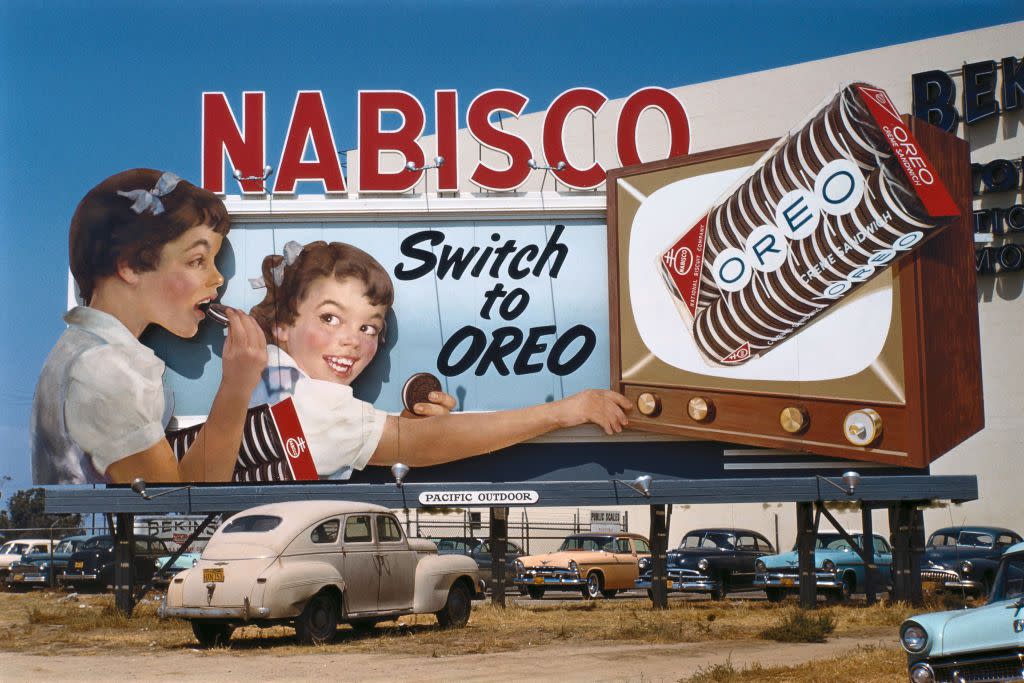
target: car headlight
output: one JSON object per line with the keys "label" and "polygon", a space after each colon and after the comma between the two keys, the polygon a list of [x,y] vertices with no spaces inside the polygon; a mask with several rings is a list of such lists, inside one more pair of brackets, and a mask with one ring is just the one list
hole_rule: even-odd
{"label": "car headlight", "polygon": [[969,561],[963,561],[960,565],[960,571],[961,575],[965,575],[970,573],[973,568],[973,564]]}
{"label": "car headlight", "polygon": [[47,562],[43,562],[38,565],[38,570],[41,571],[46,571],[49,567],[49,563]]}
{"label": "car headlight", "polygon": [[756,572],[761,573],[766,573],[767,569],[766,564],[761,560],[759,559],[755,561],[755,568]]}
{"label": "car headlight", "polygon": [[934,673],[931,667],[926,663],[918,663],[909,672],[911,683],[934,683],[935,679]]}
{"label": "car headlight", "polygon": [[697,568],[701,571],[706,571],[709,566],[709,561],[705,558],[701,558],[697,563]]}
{"label": "car headlight", "polygon": [[577,562],[570,560],[568,563],[568,568],[571,573],[578,575],[579,571]]}
{"label": "car headlight", "polygon": [[643,557],[638,560],[638,568],[641,573],[648,571],[653,563],[649,557]]}
{"label": "car headlight", "polygon": [[835,572],[836,566],[834,562],[829,559],[825,559],[822,564],[822,568],[827,572]]}
{"label": "car headlight", "polygon": [[198,565],[199,559],[200,558],[193,558],[192,563],[192,567],[194,567]]}
{"label": "car headlight", "polygon": [[514,564],[515,571],[518,575],[522,575],[524,573],[525,567],[523,563],[519,560],[516,560]]}
{"label": "car headlight", "polygon": [[909,652],[914,653],[918,653],[924,650],[928,640],[928,636],[926,630],[920,625],[915,622],[909,622],[901,629],[900,638],[902,646]]}

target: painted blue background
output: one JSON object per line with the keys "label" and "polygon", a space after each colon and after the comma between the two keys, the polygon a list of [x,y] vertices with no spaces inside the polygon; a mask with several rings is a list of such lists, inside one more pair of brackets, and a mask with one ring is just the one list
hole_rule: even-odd
{"label": "painted blue background", "polygon": [[[140,3],[131,0],[40,3],[12,0],[0,4],[0,229],[5,250],[0,265],[0,284],[5,295],[0,320],[0,490],[7,494],[30,484],[28,420],[34,385],[46,355],[64,327],[60,315],[66,306],[68,221],[80,197],[101,179],[126,168],[141,166],[169,169],[194,180],[199,178],[200,94],[205,90],[226,92],[237,110],[243,90],[267,91],[268,159],[277,159],[295,94],[300,89],[323,90],[339,150],[356,146],[356,94],[359,89],[406,89],[430,109],[434,88],[457,88],[463,110],[475,95],[494,87],[514,88],[531,98],[528,111],[542,111],[555,95],[572,86],[590,86],[618,99],[645,85],[671,87],[1022,19],[1024,7],[1018,0],[865,2],[806,0],[692,2],[523,2],[489,6],[468,2],[357,4],[320,1]],[[319,192],[317,185],[300,184],[299,192]]]}

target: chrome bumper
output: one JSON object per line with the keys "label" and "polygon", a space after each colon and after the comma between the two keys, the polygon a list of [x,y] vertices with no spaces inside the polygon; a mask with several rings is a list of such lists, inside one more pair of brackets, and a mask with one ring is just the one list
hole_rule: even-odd
{"label": "chrome bumper", "polygon": [[[691,592],[711,592],[720,588],[719,582],[707,577],[689,577],[681,578],[670,578],[666,580],[666,589],[670,591]],[[637,579],[634,586],[638,589],[651,589],[654,583],[649,579]]]}
{"label": "chrome bumper", "polygon": [[48,583],[49,579],[47,574],[12,574],[7,577],[7,582],[20,584],[25,583]]}
{"label": "chrome bumper", "polygon": [[922,582],[936,583],[945,588],[959,588],[963,589],[976,590],[983,587],[981,582],[969,579],[961,579],[960,575],[955,571],[951,570],[929,569],[921,569],[921,576]]}
{"label": "chrome bumper", "polygon": [[529,587],[532,586],[557,589],[562,588],[570,589],[575,588],[581,588],[587,584],[586,579],[581,577],[561,576],[517,576],[513,581],[513,585]]}
{"label": "chrome bumper", "polygon": [[99,579],[98,574],[75,573],[71,574],[64,572],[59,577],[64,581],[76,582],[81,581],[95,581]]}
{"label": "chrome bumper", "polygon": [[[767,574],[756,574],[753,584],[755,588],[798,588],[800,584],[799,574],[779,573],[771,573]],[[831,572],[816,572],[816,583],[818,588],[841,588],[843,584],[839,575]]]}
{"label": "chrome bumper", "polygon": [[270,614],[270,608],[264,607],[252,609],[246,599],[246,605],[239,607],[169,607],[165,599],[157,609],[158,617],[164,619],[169,618],[192,619],[231,620],[248,621],[252,619],[267,618]]}

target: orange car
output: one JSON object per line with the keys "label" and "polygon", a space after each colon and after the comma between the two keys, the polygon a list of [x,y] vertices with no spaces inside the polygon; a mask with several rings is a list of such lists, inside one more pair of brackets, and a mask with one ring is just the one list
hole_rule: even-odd
{"label": "orange car", "polygon": [[566,537],[556,552],[532,556],[522,556],[516,563],[515,585],[524,587],[532,599],[540,599],[547,590],[580,590],[585,600],[602,596],[610,598],[620,591],[634,588],[634,583],[638,576],[638,560],[650,554],[649,542],[645,537],[630,533],[581,533]]}

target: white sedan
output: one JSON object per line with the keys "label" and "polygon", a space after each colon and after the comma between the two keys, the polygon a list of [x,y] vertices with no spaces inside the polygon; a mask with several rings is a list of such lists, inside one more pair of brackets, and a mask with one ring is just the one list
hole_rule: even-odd
{"label": "white sedan", "polygon": [[412,613],[433,613],[442,627],[461,627],[469,621],[472,600],[484,597],[478,567],[469,557],[437,554],[436,545],[427,539],[407,538],[398,520],[387,508],[370,504],[339,501],[299,501],[259,506],[234,515],[221,525],[211,538],[195,566],[173,577],[159,612],[161,617],[188,619],[199,642],[205,646],[226,643],[237,625],[250,624],[265,626],[284,623],[294,626],[299,641],[318,644],[332,639],[339,623],[347,623],[358,629],[372,628],[376,623]]}

